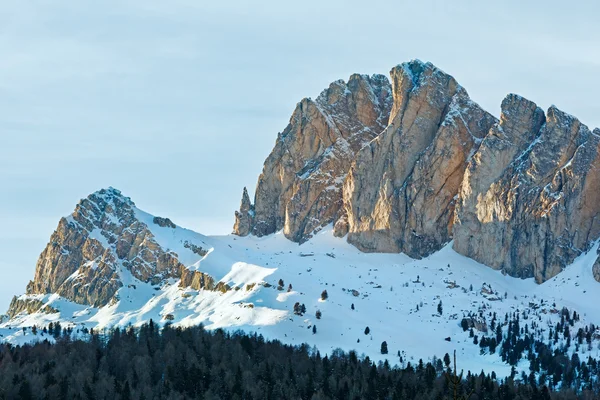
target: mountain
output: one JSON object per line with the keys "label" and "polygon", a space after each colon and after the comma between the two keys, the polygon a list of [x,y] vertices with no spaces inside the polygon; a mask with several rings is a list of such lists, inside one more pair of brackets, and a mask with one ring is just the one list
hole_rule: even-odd
{"label": "mountain", "polygon": [[[531,348],[548,343],[566,354],[580,353],[598,358],[600,311],[597,307],[600,275],[598,161],[600,134],[553,106],[546,113],[530,101],[512,93],[504,99],[499,120],[478,106],[454,78],[428,62],[412,61],[392,68],[391,82],[381,75],[352,75],[348,81],[335,81],[316,100],[302,99],[267,159],[252,200],[245,188],[232,235],[207,237],[140,210],[130,198],[113,188],[99,190],[80,201],[71,215],[61,219],[36,265],[35,275],[23,295],[13,297],[7,317],[0,320],[0,338],[14,344],[51,338],[35,329],[58,321],[82,338],[91,329],[138,326],[150,320],[181,326],[203,325],[208,329],[240,329],[291,344],[308,343],[327,353],[339,347],[380,360],[424,360],[457,350],[464,369],[493,371],[506,377],[513,367],[528,372],[526,345],[516,340],[521,327]],[[382,341],[386,341],[390,354],[380,354]]]}
{"label": "mountain", "polygon": [[[575,343],[575,334],[580,329],[600,335],[597,282],[593,278],[592,266],[597,258],[596,251],[581,256],[561,274],[540,285],[532,279],[523,280],[505,275],[455,252],[450,244],[428,257],[416,260],[403,254],[362,252],[342,238],[335,238],[331,224],[300,246],[284,237],[282,232],[262,237],[204,236],[177,226],[165,218],[155,217],[137,208],[131,200],[115,189],[105,189],[92,194],[80,202],[73,214],[61,220],[57,232],[41,255],[33,282],[28,285],[28,293],[18,296],[11,307],[11,319],[0,324],[0,339],[17,344],[35,340],[54,339],[39,329],[34,334],[33,325],[39,328],[58,321],[76,337],[85,337],[88,329],[137,326],[150,320],[182,327],[203,324],[208,330],[223,328],[257,333],[289,344],[310,343],[326,353],[338,348],[353,349],[376,360],[398,361],[398,351],[405,361],[414,363],[457,350],[462,367],[471,371],[494,370],[500,377],[509,375],[512,367],[502,359],[499,350],[494,353],[480,347],[462,326],[464,320],[479,338],[495,337],[494,322],[507,334],[511,318],[520,318],[521,326],[528,325],[531,337],[545,342],[566,312],[580,316],[569,325]],[[104,249],[92,261],[70,244],[99,242]],[[584,343],[580,351],[596,357],[597,337],[588,348]],[[117,251],[128,242],[130,235],[134,236],[132,248],[121,257]],[[389,355],[380,354],[380,344],[387,341]],[[556,346],[566,346],[566,338],[561,334]],[[526,361],[516,369],[529,371]],[[172,261],[164,264],[158,261],[162,256]],[[115,287],[113,295],[100,296]],[[158,267],[177,265],[176,269]]]}
{"label": "mountain", "polygon": [[[516,277],[533,277],[540,283],[554,277],[583,253],[589,251],[600,235],[599,145],[600,129],[592,131],[574,117],[552,106],[546,113],[532,102],[511,93],[502,102],[500,121],[472,101],[455,79],[430,63],[413,60],[391,69],[391,88],[383,84],[376,89],[365,84],[365,93],[382,93],[378,96],[369,95],[361,107],[324,108],[324,103],[360,104],[353,100],[363,92],[347,89],[345,97],[331,96],[332,86],[321,95],[313,108],[321,112],[308,112],[310,100],[300,102],[286,130],[280,135],[259,179],[253,204],[245,189],[240,210],[236,215],[235,234],[260,236],[281,230],[291,240],[302,243],[327,224],[334,223],[335,233],[364,252],[400,252],[415,258],[427,257],[452,242],[456,251],[495,269]],[[356,126],[359,133],[338,135],[328,141],[332,126]],[[358,138],[358,144],[345,153],[335,152],[338,147],[347,148],[347,137]],[[350,123],[354,118],[365,122],[365,113],[377,124]],[[333,87],[344,86],[343,82],[335,82]],[[349,82],[359,79],[354,75]]]}
{"label": "mountain", "polygon": [[93,193],[79,202],[71,215],[61,219],[48,244],[39,257],[34,277],[27,286],[26,295],[12,299],[7,315],[13,317],[24,311],[31,313],[40,309],[51,312],[53,308],[42,301],[48,294],[55,294],[74,303],[98,307],[110,305],[119,302],[119,290],[134,280],[158,287],[171,279],[181,279],[181,286],[190,286],[196,289],[215,289],[214,281],[209,276],[199,276],[193,266],[208,253],[209,248],[201,236],[176,227],[168,218],[153,217],[136,208],[134,203],[113,187]]}

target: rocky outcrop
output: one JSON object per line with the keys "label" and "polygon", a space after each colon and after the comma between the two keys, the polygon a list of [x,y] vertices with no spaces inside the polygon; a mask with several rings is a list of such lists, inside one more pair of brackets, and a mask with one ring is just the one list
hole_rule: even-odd
{"label": "rocky outcrop", "polygon": [[297,106],[286,129],[279,134],[274,149],[266,160],[256,188],[254,205],[250,204],[246,190],[243,195],[241,209],[236,215],[234,233],[242,236],[251,233],[258,236],[270,234],[282,229],[286,237],[297,242],[304,242],[323,226],[336,220],[342,201],[342,184],[357,151],[381,132],[387,124],[392,103],[391,88],[387,79],[381,75],[368,76],[355,74],[346,82],[340,80],[332,83],[316,100],[304,99]]}
{"label": "rocky outcrop", "polygon": [[556,275],[579,255],[590,248],[592,244],[600,235],[600,138],[575,118],[552,106],[545,115],[535,104],[516,95],[510,95],[503,101],[501,120],[490,131],[473,157],[465,174],[459,197],[454,230],[454,247],[456,251],[496,269],[500,269],[513,276],[534,277],[539,283]]}
{"label": "rocky outcrop", "polygon": [[208,290],[213,290],[215,287],[215,283],[214,279],[209,275],[199,271],[194,271],[186,269],[181,273],[180,287],[184,288],[188,287],[197,290],[205,289]]}
{"label": "rocky outcrop", "polygon": [[[188,273],[187,267],[179,261],[179,255],[173,251],[160,245],[152,229],[168,229],[173,232],[179,228],[167,218],[152,217],[147,224],[138,214],[145,214],[137,209],[132,201],[112,187],[94,193],[79,202],[73,214],[61,219],[48,244],[38,259],[34,279],[28,284],[25,296],[13,298],[8,314],[12,317],[24,311],[29,313],[42,310],[44,304],[41,300],[43,295],[55,293],[76,303],[100,307],[118,300],[118,291],[123,285],[124,273],[142,282],[158,285],[169,279],[183,279]],[[186,240],[180,244],[186,250],[196,255],[199,260],[208,253],[206,243],[196,243]]]}
{"label": "rocky outcrop", "polygon": [[235,222],[233,230],[234,233],[240,236],[246,236],[251,233],[253,228],[254,222],[254,207],[251,203],[249,195],[246,187],[244,187],[241,201],[240,210],[235,212]]}
{"label": "rocky outcrop", "polygon": [[215,282],[214,278],[207,274],[200,271],[193,271],[185,268],[182,272],[180,284],[179,286],[183,288],[190,288],[196,290],[208,290],[219,291],[224,293],[230,290],[232,288],[224,282]]}
{"label": "rocky outcrop", "polygon": [[598,256],[594,264],[593,263],[592,271],[594,278],[596,281],[600,282],[600,247],[597,252]]}
{"label": "rocky outcrop", "polygon": [[8,319],[12,318],[17,315],[23,312],[28,313],[40,312],[49,314],[57,312],[57,310],[50,306],[45,304],[43,301],[34,297],[24,296],[18,297],[14,296],[9,306],[9,309],[7,313]]}
{"label": "rocky outcrop", "polygon": [[363,251],[374,252],[403,252],[413,257],[425,257],[440,248],[451,239],[455,201],[469,158],[489,129],[495,122],[495,118],[471,101],[466,91],[450,76],[429,63],[414,61],[394,67],[391,72],[394,102],[389,127],[359,152],[344,185],[344,218],[336,223],[336,234],[340,236],[348,232],[348,241]]}
{"label": "rocky outcrop", "polygon": [[156,216],[156,217],[153,218],[153,223],[154,223],[161,227],[174,228],[172,229],[176,228],[176,225],[168,218],[164,218]]}

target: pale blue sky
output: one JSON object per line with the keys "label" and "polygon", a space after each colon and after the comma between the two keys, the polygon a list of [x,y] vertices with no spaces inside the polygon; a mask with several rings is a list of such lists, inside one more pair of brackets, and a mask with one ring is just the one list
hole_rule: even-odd
{"label": "pale blue sky", "polygon": [[475,101],[498,116],[501,99],[509,92],[516,92],[547,108],[551,103],[573,114],[591,127],[600,126],[600,6],[594,1],[506,1],[502,2],[464,1],[259,1],[141,0],[70,1],[62,0],[0,0],[0,277],[0,313],[5,311],[12,295],[22,293],[35,268],[35,262],[61,216],[69,214],[82,196],[109,185],[120,189],[146,211],[171,218],[177,223],[207,234],[229,232],[244,184],[253,190],[263,162],[299,99],[316,96],[332,80],[348,77],[352,72],[387,74],[393,65],[414,58],[430,61],[456,77]]}

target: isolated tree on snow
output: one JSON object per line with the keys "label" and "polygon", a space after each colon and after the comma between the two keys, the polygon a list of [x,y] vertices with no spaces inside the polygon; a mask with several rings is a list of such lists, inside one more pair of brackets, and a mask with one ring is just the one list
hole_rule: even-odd
{"label": "isolated tree on snow", "polygon": [[292,290],[292,286],[291,282],[288,286],[288,292],[291,292]]}
{"label": "isolated tree on snow", "polygon": [[317,310],[315,315],[317,319],[321,319],[322,314],[320,310]]}
{"label": "isolated tree on snow", "polygon": [[355,310],[355,307],[353,302],[351,305],[351,310]]}
{"label": "isolated tree on snow", "polygon": [[365,329],[364,334],[367,335],[370,333],[370,328],[367,326]]}
{"label": "isolated tree on snow", "polygon": [[284,283],[283,279],[280,278],[278,282],[278,286],[282,288],[284,287]]}
{"label": "isolated tree on snow", "polygon": [[306,308],[304,304],[300,304],[299,302],[296,302],[294,305],[293,309],[295,314],[298,315],[302,315],[306,312]]}
{"label": "isolated tree on snow", "polygon": [[313,325],[312,330],[313,334],[316,334],[317,330],[316,325]]}
{"label": "isolated tree on snow", "polygon": [[465,318],[464,317],[461,321],[461,326],[463,330],[463,331],[467,331],[469,328],[469,324],[467,319]]}
{"label": "isolated tree on snow", "polygon": [[323,290],[323,292],[321,294],[321,300],[325,300],[329,297],[328,296],[327,290]]}
{"label": "isolated tree on snow", "polygon": [[380,350],[381,354],[388,354],[388,346],[386,341],[383,341],[381,344],[381,348]]}
{"label": "isolated tree on snow", "polygon": [[444,356],[443,360],[446,367],[447,368],[449,368],[451,361],[450,357],[448,353],[447,352]]}
{"label": "isolated tree on snow", "polygon": [[441,299],[437,307],[437,311],[439,315],[442,315],[443,311],[442,302]]}

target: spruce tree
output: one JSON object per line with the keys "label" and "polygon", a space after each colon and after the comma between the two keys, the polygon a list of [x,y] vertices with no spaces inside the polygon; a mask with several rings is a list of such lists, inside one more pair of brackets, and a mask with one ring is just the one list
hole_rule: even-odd
{"label": "spruce tree", "polygon": [[381,354],[388,354],[388,346],[386,341],[384,341],[381,343],[381,347],[380,350]]}

